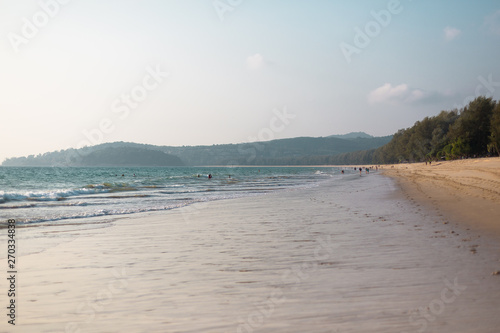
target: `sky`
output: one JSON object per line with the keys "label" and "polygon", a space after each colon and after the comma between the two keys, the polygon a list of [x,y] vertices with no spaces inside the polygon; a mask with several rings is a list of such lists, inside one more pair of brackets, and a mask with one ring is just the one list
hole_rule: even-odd
{"label": "sky", "polygon": [[317,137],[361,131],[377,136],[390,135],[442,110],[460,109],[477,96],[484,95],[500,101],[500,2],[496,0],[467,1],[461,0],[356,0],[135,0],[0,0],[0,162],[7,158],[118,141],[176,146],[236,143],[304,136]]}

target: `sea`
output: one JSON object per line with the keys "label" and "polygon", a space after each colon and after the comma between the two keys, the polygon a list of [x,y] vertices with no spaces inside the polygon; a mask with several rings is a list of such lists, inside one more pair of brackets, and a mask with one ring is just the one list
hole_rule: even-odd
{"label": "sea", "polygon": [[175,209],[197,203],[259,195],[271,192],[311,186],[341,175],[341,168],[289,167],[0,167],[0,220],[15,219],[19,226],[61,225],[65,224],[86,223],[91,218],[104,221],[122,215]]}

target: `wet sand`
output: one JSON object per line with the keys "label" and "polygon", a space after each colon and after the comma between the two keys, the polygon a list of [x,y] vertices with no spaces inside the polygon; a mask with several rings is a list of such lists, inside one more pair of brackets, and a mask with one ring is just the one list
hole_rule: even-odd
{"label": "wet sand", "polygon": [[394,177],[399,181],[407,195],[424,204],[440,209],[442,213],[457,221],[483,232],[495,234],[500,240],[500,158],[487,158],[437,162],[430,164],[421,163],[392,165],[384,166],[385,174]]}
{"label": "wet sand", "polygon": [[[353,174],[326,182],[316,187],[285,191],[254,197],[204,203],[160,213],[135,215],[85,230],[67,227],[18,228],[18,242],[21,255],[18,271],[18,315],[15,330],[8,326],[5,317],[0,324],[1,332],[381,332],[495,332],[500,324],[500,276],[491,274],[500,268],[500,248],[496,239],[466,228],[434,209],[406,199],[393,179],[375,173],[367,175]],[[7,290],[6,281],[2,278],[1,290]],[[5,244],[6,238],[1,234],[0,243]]]}

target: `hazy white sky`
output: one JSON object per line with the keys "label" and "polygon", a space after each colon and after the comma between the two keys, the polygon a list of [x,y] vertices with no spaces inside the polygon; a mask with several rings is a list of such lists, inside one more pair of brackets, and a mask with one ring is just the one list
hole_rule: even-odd
{"label": "hazy white sky", "polygon": [[322,1],[318,0],[107,0],[0,0],[0,159],[106,142],[125,141],[163,145],[192,145],[246,142],[251,140],[307,136],[324,136],[361,130],[376,136],[391,134],[425,117],[460,106],[477,95],[485,95],[500,99],[500,2],[496,0],[467,1],[419,0]]}

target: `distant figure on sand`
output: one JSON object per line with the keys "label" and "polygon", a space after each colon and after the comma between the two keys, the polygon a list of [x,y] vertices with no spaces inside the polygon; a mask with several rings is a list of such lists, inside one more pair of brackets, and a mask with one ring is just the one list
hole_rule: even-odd
{"label": "distant figure on sand", "polygon": [[361,177],[362,172],[362,168],[361,167],[359,169],[360,175]]}
{"label": "distant figure on sand", "polygon": [[341,173],[344,174],[344,170],[342,170]]}

